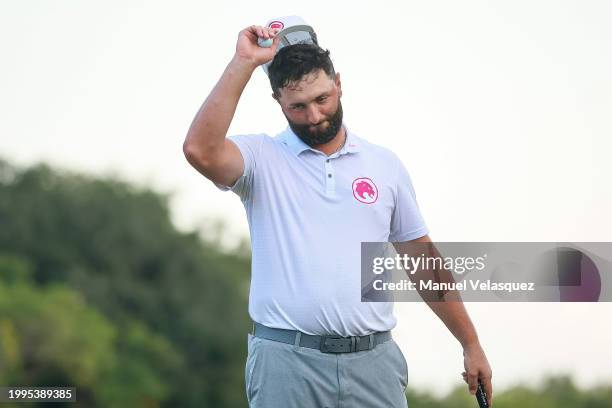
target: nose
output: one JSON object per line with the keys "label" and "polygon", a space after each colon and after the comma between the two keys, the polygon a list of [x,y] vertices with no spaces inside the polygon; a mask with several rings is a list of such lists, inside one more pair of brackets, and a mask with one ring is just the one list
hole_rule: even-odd
{"label": "nose", "polygon": [[316,106],[310,105],[307,109],[307,118],[308,122],[312,125],[315,125],[321,122],[323,115],[321,114]]}

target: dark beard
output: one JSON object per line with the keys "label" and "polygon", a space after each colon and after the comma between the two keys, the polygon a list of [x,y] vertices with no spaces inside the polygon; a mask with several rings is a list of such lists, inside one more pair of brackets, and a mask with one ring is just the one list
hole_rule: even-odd
{"label": "dark beard", "polygon": [[340,100],[338,100],[338,108],[332,117],[328,119],[329,125],[326,129],[320,132],[315,130],[314,132],[310,131],[311,124],[304,125],[298,124],[291,121],[286,117],[290,127],[295,134],[306,144],[311,147],[328,143],[338,134],[342,126],[343,114],[342,106]]}

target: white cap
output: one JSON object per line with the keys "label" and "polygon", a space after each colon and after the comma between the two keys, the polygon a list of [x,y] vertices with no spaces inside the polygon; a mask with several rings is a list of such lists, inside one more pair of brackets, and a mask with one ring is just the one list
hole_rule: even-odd
{"label": "white cap", "polygon": [[[315,33],[313,28],[309,25],[299,16],[286,16],[270,20],[266,23],[266,27],[275,28],[282,30],[276,35],[280,37],[280,42],[276,50],[276,54],[282,48],[286,46],[301,43],[318,44],[316,33]],[[268,76],[268,68],[272,61],[262,65],[264,71]]]}

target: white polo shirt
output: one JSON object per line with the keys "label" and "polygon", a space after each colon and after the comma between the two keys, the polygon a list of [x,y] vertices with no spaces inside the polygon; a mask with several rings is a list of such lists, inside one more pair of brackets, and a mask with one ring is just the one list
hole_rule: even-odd
{"label": "white polo shirt", "polygon": [[298,330],[308,334],[338,334],[344,336],[365,335],[377,331],[391,330],[396,324],[392,302],[361,302],[361,242],[391,242],[412,240],[427,235],[428,231],[419,210],[409,175],[399,158],[390,150],[370,143],[351,132],[346,127],[347,139],[344,148],[330,156],[311,148],[298,138],[289,127],[274,138],[265,134],[230,136],[231,140],[238,146],[244,159],[244,175],[230,188],[217,185],[223,190],[232,190],[241,198],[247,214],[252,244],[252,270],[248,313],[253,320],[270,327]]}

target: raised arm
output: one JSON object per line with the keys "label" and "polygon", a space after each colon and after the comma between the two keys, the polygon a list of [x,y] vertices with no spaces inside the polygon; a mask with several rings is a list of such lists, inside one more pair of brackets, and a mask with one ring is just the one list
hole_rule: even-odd
{"label": "raised arm", "polygon": [[[250,26],[239,33],[235,54],[217,83],[197,113],[190,127],[183,145],[183,151],[189,163],[202,174],[213,182],[228,186],[232,186],[244,171],[244,163],[239,150],[234,143],[225,138],[234,115],[240,97],[253,72],[259,65],[269,62],[274,56],[280,37],[276,37],[277,31],[262,26]],[[275,38],[272,47],[266,48],[260,47],[257,43],[257,38]]]}

